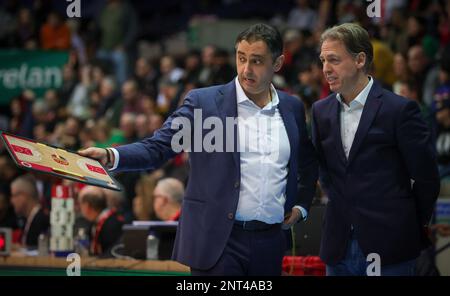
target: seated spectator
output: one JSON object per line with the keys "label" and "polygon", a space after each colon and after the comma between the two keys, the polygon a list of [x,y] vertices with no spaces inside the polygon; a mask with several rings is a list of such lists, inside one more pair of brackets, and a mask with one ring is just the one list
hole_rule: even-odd
{"label": "seated spectator", "polygon": [[155,213],[158,218],[163,221],[178,221],[181,213],[181,207],[182,199],[184,195],[184,187],[182,183],[178,180],[174,178],[166,178],[159,181],[156,186],[153,195],[153,205]]}
{"label": "seated spectator", "polygon": [[11,202],[14,208],[16,215],[20,217],[24,217],[26,220],[23,230],[21,241],[23,245],[29,248],[36,248],[38,243],[38,238],[41,233],[46,233],[49,228],[49,218],[41,208],[39,201],[39,196],[35,178],[31,175],[24,175],[16,178],[11,184]]}
{"label": "seated spectator", "polygon": [[7,195],[4,192],[0,191],[0,227],[4,227],[16,229],[17,227],[17,218],[15,214],[9,199]]}
{"label": "seated spectator", "polygon": [[423,102],[420,96],[421,92],[420,88],[419,87],[415,81],[410,79],[410,80],[405,81],[401,82],[398,82],[398,87],[399,95],[417,102],[419,106],[422,116],[422,117],[426,122],[429,125],[431,125],[431,112],[429,107],[425,104]]}
{"label": "seated spectator", "polygon": [[436,145],[437,159],[439,166],[441,179],[450,175],[450,67],[443,65],[440,70],[440,79],[441,85],[436,89],[432,106],[435,124],[434,129],[436,140]]}
{"label": "seated spectator", "polygon": [[135,220],[141,221],[158,220],[154,212],[153,203],[153,193],[158,179],[162,174],[162,170],[157,170],[151,174],[142,176],[136,184],[135,189],[136,195],[132,201],[133,214]]}
{"label": "seated spectator", "polygon": [[70,28],[64,23],[60,15],[55,12],[53,12],[48,15],[47,21],[42,27],[40,33],[40,37],[41,47],[46,50],[66,50],[70,48],[71,42]]}
{"label": "seated spectator", "polygon": [[116,214],[115,210],[107,208],[107,199],[105,194],[101,188],[90,186],[86,186],[79,192],[80,205],[80,209],[83,216],[89,221],[93,223],[91,234],[91,242],[90,251],[92,255],[107,257],[111,256],[111,249],[121,236],[122,230],[123,220]]}
{"label": "seated spectator", "polygon": [[114,211],[118,216],[119,220],[125,220],[125,216],[128,216],[128,213],[125,212],[129,210],[130,209],[125,208],[125,193],[122,191],[115,191],[103,188],[107,203],[107,208]]}

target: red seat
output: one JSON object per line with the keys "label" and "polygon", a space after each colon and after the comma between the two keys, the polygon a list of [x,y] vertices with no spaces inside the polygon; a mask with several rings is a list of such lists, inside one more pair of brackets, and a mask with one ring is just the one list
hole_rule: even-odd
{"label": "red seat", "polygon": [[325,265],[318,256],[285,256],[282,263],[283,275],[308,276],[325,276],[326,272]]}

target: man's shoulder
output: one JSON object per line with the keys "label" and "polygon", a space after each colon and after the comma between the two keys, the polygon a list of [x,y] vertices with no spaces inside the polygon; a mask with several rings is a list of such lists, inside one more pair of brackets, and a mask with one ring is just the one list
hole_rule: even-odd
{"label": "man's shoulder", "polygon": [[234,80],[226,84],[215,85],[204,87],[192,89],[189,93],[192,94],[194,94],[198,96],[206,95],[210,95],[218,92],[222,92],[226,89],[234,86]]}
{"label": "man's shoulder", "polygon": [[335,102],[336,98],[336,94],[334,93],[333,93],[328,96],[322,99],[320,99],[313,103],[313,105],[314,109],[319,110],[328,106]]}
{"label": "man's shoulder", "polygon": [[277,89],[277,93],[280,101],[282,101],[287,104],[294,107],[301,108],[303,107],[303,105],[300,99],[301,98],[299,98],[288,93],[284,91],[278,90]]}
{"label": "man's shoulder", "polygon": [[379,97],[382,101],[382,103],[387,106],[385,107],[396,109],[402,109],[405,105],[413,103],[414,101],[397,94],[387,89],[383,88],[381,88]]}

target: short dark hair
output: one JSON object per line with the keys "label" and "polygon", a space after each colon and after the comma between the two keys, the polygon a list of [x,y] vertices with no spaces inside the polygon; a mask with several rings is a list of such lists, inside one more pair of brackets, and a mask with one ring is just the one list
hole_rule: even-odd
{"label": "short dark hair", "polygon": [[250,43],[257,41],[264,41],[268,47],[271,53],[274,62],[283,52],[283,41],[280,32],[275,28],[271,26],[261,23],[251,26],[239,34],[236,39],[235,45],[236,49],[238,44],[239,43],[244,40]]}
{"label": "short dark hair", "polygon": [[89,193],[87,193],[81,197],[81,203],[86,203],[90,207],[95,210],[99,212],[103,211],[107,206],[107,202],[106,197],[103,191],[101,191],[101,194]]}
{"label": "short dark hair", "polygon": [[364,52],[366,55],[366,62],[364,66],[365,72],[369,72],[371,68],[373,60],[373,49],[368,32],[363,28],[359,25],[354,23],[345,23],[328,29],[322,33],[320,41],[320,48],[323,42],[328,39],[333,40],[338,40],[343,42],[348,52],[355,58],[359,53]]}

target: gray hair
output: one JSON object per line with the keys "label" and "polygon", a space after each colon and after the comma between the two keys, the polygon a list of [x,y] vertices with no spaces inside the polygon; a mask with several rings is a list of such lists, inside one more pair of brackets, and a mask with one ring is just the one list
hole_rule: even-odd
{"label": "gray hair", "polygon": [[322,33],[320,40],[320,47],[325,40],[333,40],[342,41],[346,48],[349,53],[355,58],[361,52],[365,53],[366,57],[366,61],[364,67],[366,74],[370,70],[373,60],[373,49],[368,32],[363,28],[359,25],[354,23],[343,23],[345,24],[338,25],[328,29]]}
{"label": "gray hair", "polygon": [[173,178],[165,178],[158,181],[157,186],[160,186],[161,190],[174,201],[180,204],[181,204],[184,194],[184,186],[182,182],[177,179]]}
{"label": "gray hair", "polygon": [[13,180],[13,181],[10,186],[18,186],[22,192],[24,192],[28,194],[32,199],[37,200],[39,199],[39,195],[38,190],[36,184],[36,180],[34,176],[29,174],[25,174],[27,175],[22,175]]}

